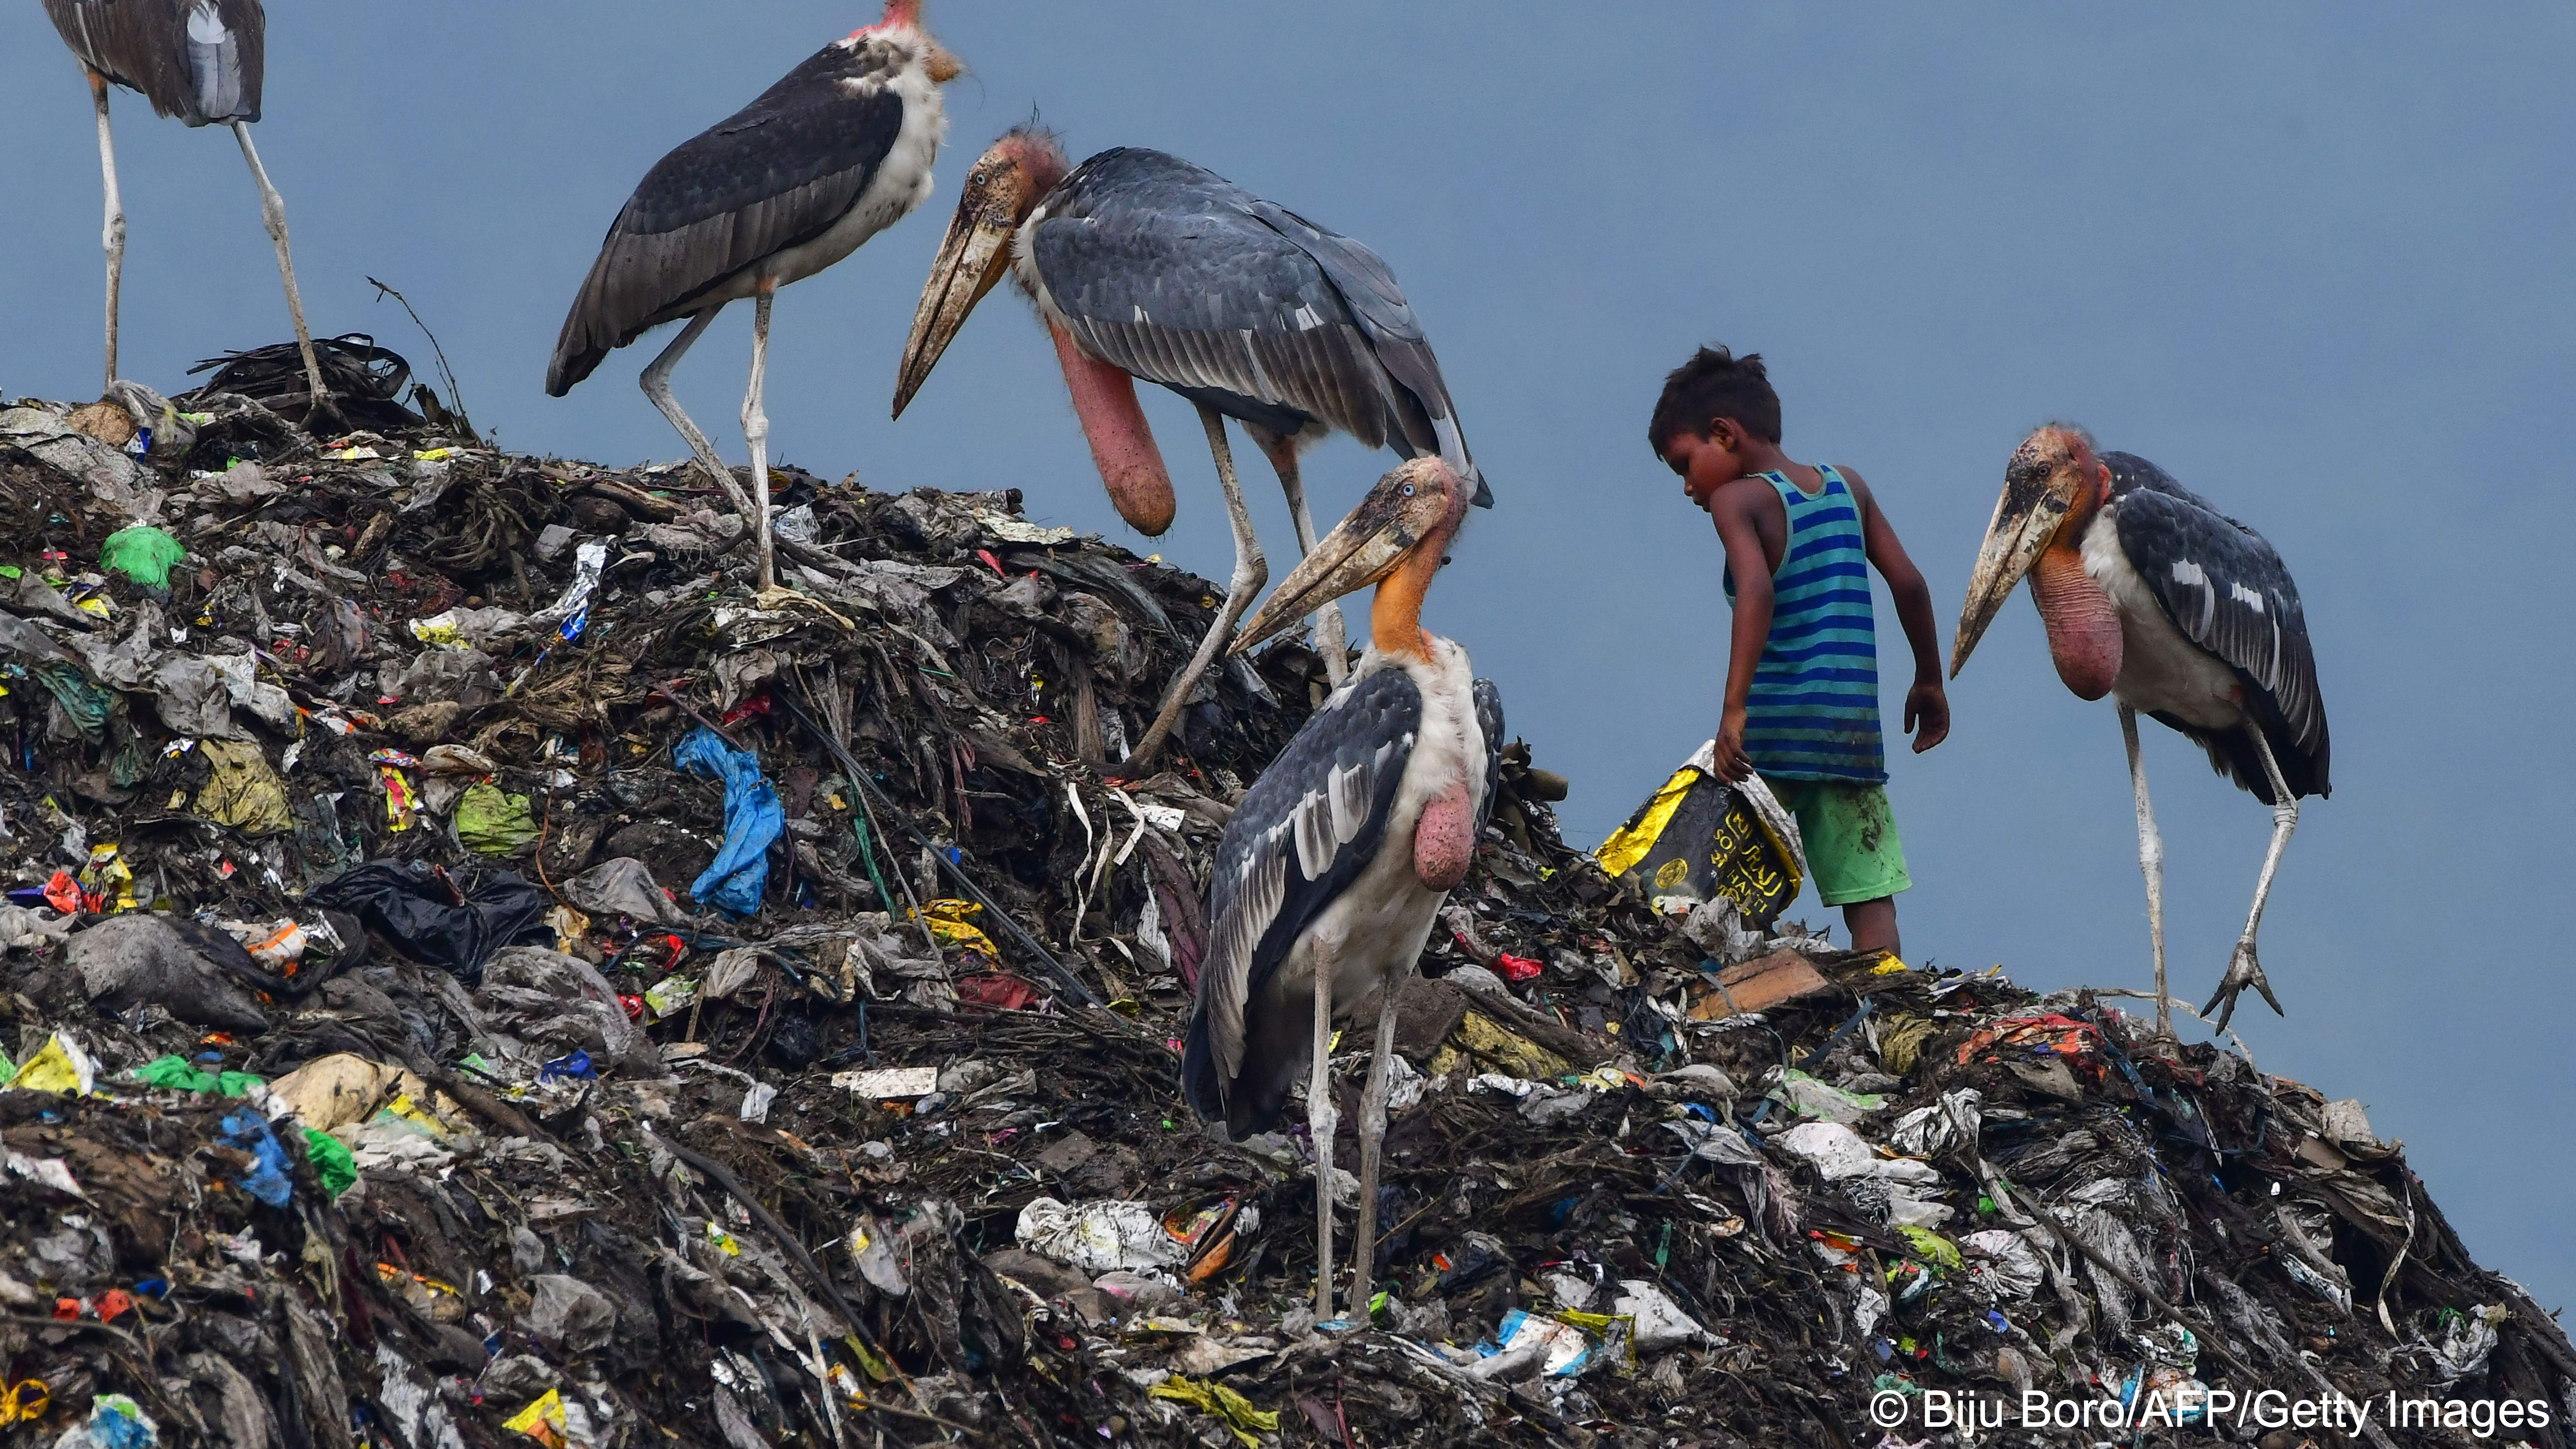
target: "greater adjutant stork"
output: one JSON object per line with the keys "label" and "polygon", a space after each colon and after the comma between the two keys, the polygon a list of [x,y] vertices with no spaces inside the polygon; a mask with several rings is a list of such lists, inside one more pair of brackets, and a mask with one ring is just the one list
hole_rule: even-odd
{"label": "greater adjutant stork", "polygon": [[[960,63],[921,28],[921,0],[887,0],[881,21],[825,46],[739,112],[678,147],[651,168],[614,221],[563,325],[548,371],[547,392],[559,398],[591,373],[608,354],[657,326],[687,318],[687,326],[641,374],[641,387],[756,531],[761,589],[774,587],[767,459],[768,420],[762,407],[769,323],[775,290],[825,269],[919,206],[932,189],[932,167],[946,127],[940,87],[963,72]],[[751,458],[754,497],[746,497],[712,446],[669,390],[670,372],[728,302],[748,297],[755,302],[753,358],[741,416]]]}
{"label": "greater adjutant stork", "polygon": [[1375,582],[1370,645],[1352,672],[1247,793],[1222,835],[1212,871],[1211,941],[1200,975],[1183,1065],[1183,1091],[1195,1110],[1239,1136],[1268,1129],[1281,1116],[1292,1082],[1304,1071],[1317,1179],[1318,1317],[1333,1317],[1331,1178],[1336,1121],[1327,1056],[1335,1006],[1383,989],[1360,1123],[1360,1194],[1352,1304],[1366,1305],[1374,1262],[1377,1176],[1399,986],[1413,968],[1447,892],[1462,879],[1493,797],[1504,723],[1493,684],[1473,679],[1466,650],[1421,628],[1421,601],[1469,504],[1468,485],[1440,458],[1419,458],[1387,474],[1346,519],[1314,547],[1233,641],[1237,653],[1277,633],[1323,604]]}
{"label": "greater adjutant stork", "polygon": [[2060,678],[2081,699],[2115,695],[2131,770],[2154,956],[2159,1032],[2170,1036],[2162,908],[2162,850],[2142,767],[2136,717],[2142,711],[2205,747],[2216,770],[2273,808],[2274,828],[2245,927],[2220,986],[2202,1010],[2222,1006],[2215,1024],[2223,1028],[2248,984],[2281,1012],[2256,957],[2256,932],[2303,796],[2330,794],[2328,726],[2299,595],[2287,568],[2270,544],[2142,458],[2118,451],[2097,455],[2088,435],[2067,425],[2036,430],[2016,451],[1971,579],[1950,667],[1954,678],[2016,582],[2028,576]]}
{"label": "greater adjutant stork", "polygon": [[[970,312],[1008,270],[1034,303],[1052,338],[1094,460],[1123,519],[1149,536],[1166,530],[1176,507],[1168,474],[1135,396],[1133,378],[1159,383],[1196,403],[1228,505],[1237,555],[1224,608],[1127,761],[1131,768],[1150,758],[1268,575],[1234,473],[1223,420],[1239,421],[1279,473],[1303,551],[1315,543],[1298,464],[1298,451],[1337,429],[1410,458],[1436,454],[1473,487],[1477,505],[1492,503],[1467,449],[1439,364],[1392,273],[1374,252],[1173,155],[1129,147],[1100,152],[1073,169],[1053,136],[1026,126],[1006,134],[976,162],[922,296],[892,404],[898,418]],[[1333,683],[1345,670],[1341,614],[1334,607],[1321,618],[1317,641]]]}
{"label": "greater adjutant stork", "polygon": [[223,124],[232,131],[260,192],[265,228],[271,236],[316,413],[327,408],[326,391],[302,308],[292,260],[283,201],[265,172],[247,127],[262,115],[265,21],[260,0],[44,0],[44,9],[87,73],[94,99],[105,194],[104,246],[106,253],[105,378],[111,390],[118,378],[119,307],[126,226],[121,202],[110,122],[109,86],[122,85],[143,95],[161,116],[180,118],[188,127]]}

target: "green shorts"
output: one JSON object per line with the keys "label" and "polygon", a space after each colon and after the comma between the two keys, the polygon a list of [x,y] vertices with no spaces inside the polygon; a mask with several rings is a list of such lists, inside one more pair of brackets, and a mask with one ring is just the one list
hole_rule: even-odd
{"label": "green shorts", "polygon": [[1900,837],[1883,786],[1834,781],[1780,779],[1766,776],[1764,781],[1797,822],[1818,896],[1827,906],[1841,906],[1888,897],[1910,888]]}

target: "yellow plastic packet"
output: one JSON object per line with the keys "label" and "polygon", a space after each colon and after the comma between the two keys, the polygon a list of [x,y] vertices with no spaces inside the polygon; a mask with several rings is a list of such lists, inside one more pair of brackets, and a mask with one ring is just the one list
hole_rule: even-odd
{"label": "yellow plastic packet", "polygon": [[1260,1443],[1259,1434],[1277,1431],[1280,1415],[1276,1412],[1258,1410],[1242,1394],[1222,1384],[1174,1375],[1149,1390],[1150,1396],[1189,1404],[1220,1420],[1247,1449]]}
{"label": "yellow plastic packet", "polygon": [[562,1449],[566,1442],[566,1419],[559,1390],[549,1389],[546,1393],[503,1424],[506,1429],[526,1435],[553,1449]]}
{"label": "yellow plastic packet", "polygon": [[8,1084],[9,1090],[29,1090],[71,1095],[88,1095],[93,1091],[96,1067],[75,1042],[57,1032],[49,1038],[44,1047],[26,1062]]}
{"label": "yellow plastic packet", "polygon": [[982,909],[980,905],[957,899],[938,899],[924,905],[920,912],[935,939],[944,944],[982,953],[994,962],[999,962],[999,952],[987,935],[970,922]]}

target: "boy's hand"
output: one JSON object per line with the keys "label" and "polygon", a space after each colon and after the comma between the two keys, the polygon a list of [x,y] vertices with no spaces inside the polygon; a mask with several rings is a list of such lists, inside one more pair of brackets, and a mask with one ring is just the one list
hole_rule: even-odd
{"label": "boy's hand", "polygon": [[1914,733],[1913,751],[1918,754],[1929,750],[1946,740],[1950,725],[1950,712],[1943,684],[1937,679],[1920,680],[1910,689],[1905,701],[1903,721],[1905,730]]}
{"label": "boy's hand", "polygon": [[1731,782],[1742,782],[1755,772],[1742,746],[1746,725],[1746,713],[1741,708],[1725,711],[1714,744],[1714,764],[1716,773],[1722,778]]}

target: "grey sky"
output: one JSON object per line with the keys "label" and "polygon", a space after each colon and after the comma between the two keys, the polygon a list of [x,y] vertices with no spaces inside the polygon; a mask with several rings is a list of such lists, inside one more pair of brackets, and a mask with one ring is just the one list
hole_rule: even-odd
{"label": "grey sky", "polygon": [[[2032,423],[2063,416],[2157,462],[2269,536],[2301,583],[2335,737],[2335,798],[2309,804],[2265,925],[2264,961],[2292,1015],[2240,1017],[2262,1066],[2368,1102],[2480,1256],[2558,1304],[2576,1294],[2564,878],[2571,639],[2562,578],[2576,199],[2568,186],[2576,14],[2559,6],[1807,7],[1370,4],[931,3],[930,25],[973,69],[948,91],[953,134],[926,210],[779,301],[768,404],[777,457],[879,486],[1024,487],[1032,511],[1223,576],[1224,515],[1189,411],[1149,388],[1182,517],[1159,543],[1121,529],[1089,465],[1046,344],[1024,305],[998,294],[968,326],[901,425],[885,416],[905,327],[966,163],[1034,104],[1077,157],[1119,143],[1171,149],[1381,250],[1431,331],[1500,508],[1474,520],[1428,611],[1502,685],[1514,729],[1575,782],[1568,833],[1594,842],[1713,727],[1726,647],[1715,536],[1641,442],[1661,374],[1706,339],[1764,352],[1784,398],[1791,454],[1860,467],[1933,586],[1946,636],[2008,452]],[[443,338],[475,417],[510,447],[623,462],[683,453],[633,385],[650,349],[629,349],[560,403],[540,390],[553,334],[608,221],[646,166],[875,10],[822,3],[272,3],[264,157],[287,199],[316,330],[368,330],[427,369],[428,348],[363,276],[403,287]],[[1900,905],[1914,959],[2008,969],[2029,985],[2148,983],[2143,901],[2116,718],[2057,685],[2029,606],[2015,602],[1955,687],[1952,743],[1891,765],[1916,888]],[[85,88],[35,5],[0,7],[0,392],[85,398],[98,383],[99,185]],[[224,135],[187,132],[117,97],[129,216],[124,371],[172,392],[193,360],[286,335],[250,181]],[[2175,986],[2196,1000],[2215,984],[2246,906],[2269,818],[2177,737],[2149,725],[2148,765],[2166,835]],[[677,375],[681,397],[736,459],[748,311],[720,322]],[[1336,441],[1309,461],[1318,515],[1335,518],[1391,460]],[[1273,557],[1294,551],[1284,512],[1257,463],[1248,479]],[[1888,703],[1901,699],[1906,656],[1881,598]]]}

